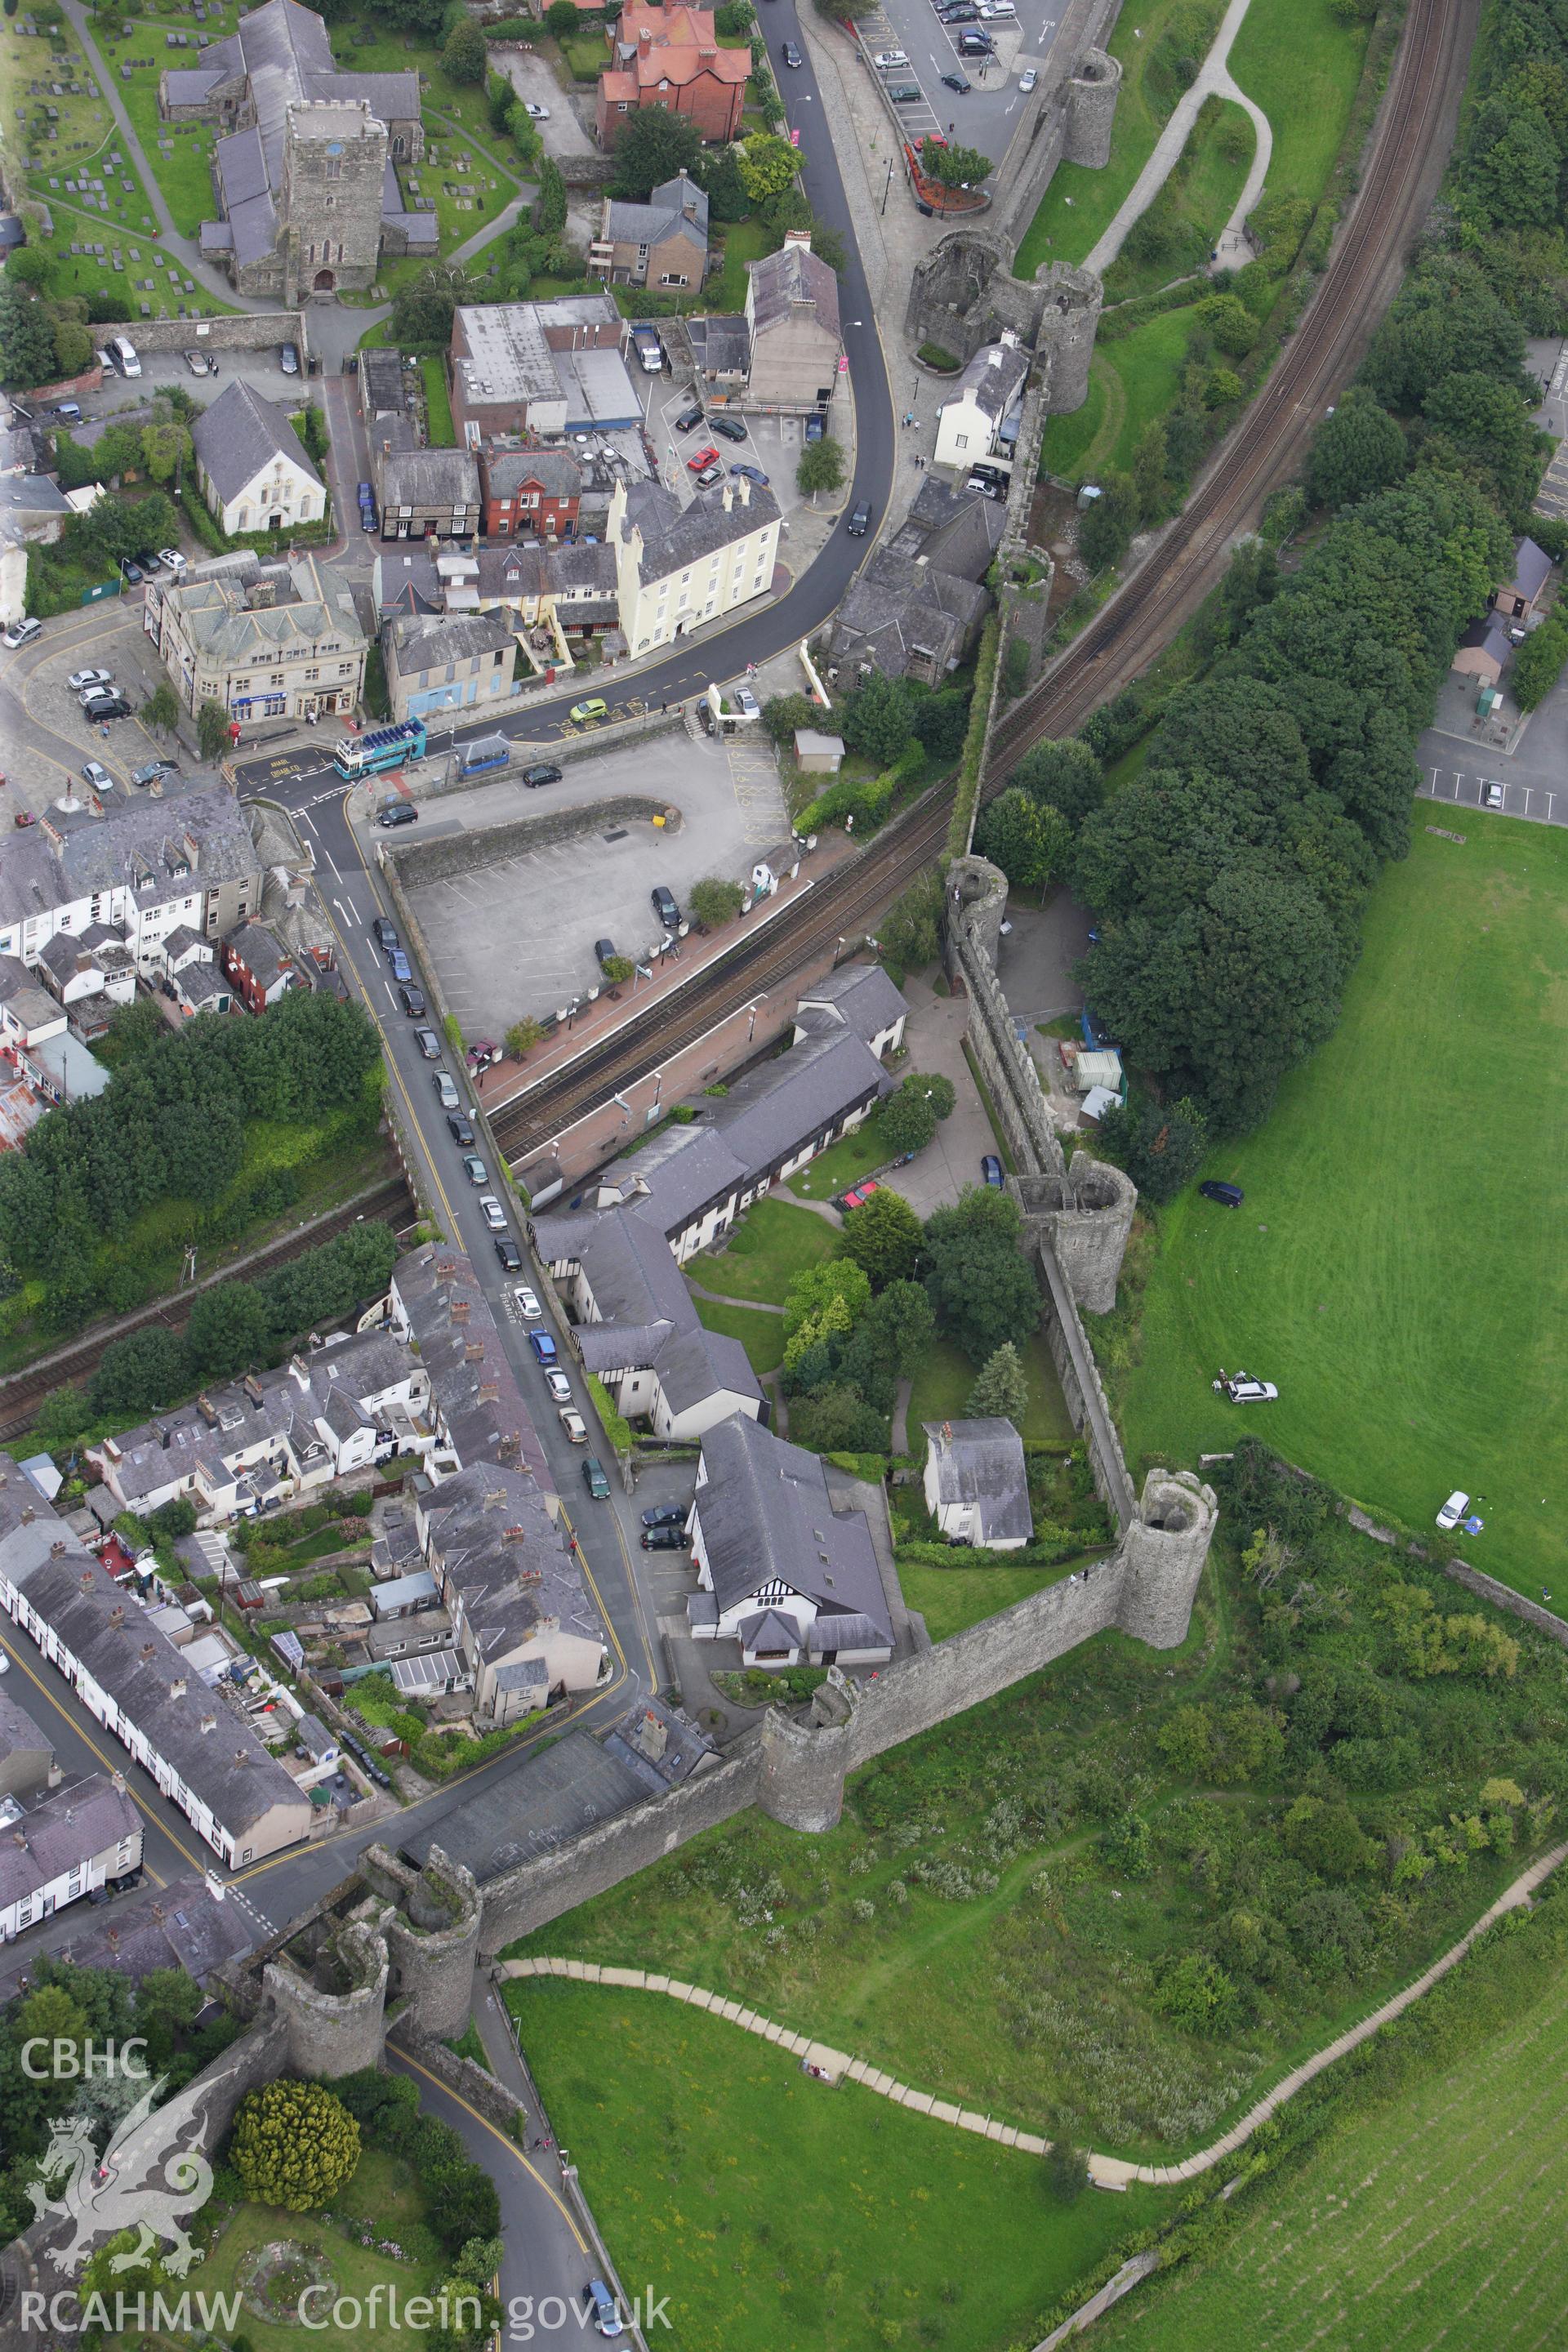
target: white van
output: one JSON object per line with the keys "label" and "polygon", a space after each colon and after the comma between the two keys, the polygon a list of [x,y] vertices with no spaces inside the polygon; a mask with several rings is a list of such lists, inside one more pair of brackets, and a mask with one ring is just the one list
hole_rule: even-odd
{"label": "white van", "polygon": [[140,360],[133,347],[128,339],[121,335],[110,339],[107,348],[110,358],[120,373],[128,379],[140,377],[142,371]]}

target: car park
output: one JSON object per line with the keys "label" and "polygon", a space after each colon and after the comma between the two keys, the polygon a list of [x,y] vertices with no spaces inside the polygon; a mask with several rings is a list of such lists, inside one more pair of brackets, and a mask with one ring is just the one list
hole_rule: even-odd
{"label": "car park", "polygon": [[719,459],[719,452],[716,446],[705,446],[686,461],[688,469],[694,474],[700,474]]}
{"label": "car park", "polygon": [[71,690],[79,694],[97,687],[107,687],[112,685],[112,675],[109,670],[101,668],[84,668],[72,673],[67,683]]}
{"label": "car park", "polygon": [[384,828],[397,827],[418,822],[418,811],[413,804],[401,801],[395,801],[384,805],[377,812],[376,823]]}
{"label": "car park", "polygon": [[556,1365],[558,1359],[556,1344],[553,1336],[543,1328],[531,1331],[528,1336],[530,1345],[537,1360],[542,1366],[549,1367]]}
{"label": "car park", "polygon": [[984,1181],[987,1186],[996,1189],[1003,1189],[1005,1181],[1000,1158],[994,1154],[986,1154],[982,1159],[982,1173]]}
{"label": "car park", "polygon": [[388,950],[387,955],[393,979],[396,982],[405,982],[411,981],[413,976],[411,964],[405,950],[399,945]]}
{"label": "car park", "polygon": [[703,469],[696,476],[696,488],[708,488],[722,479],[723,470],[721,464],[716,460]]}
{"label": "car park", "polygon": [[908,66],[910,61],[906,53],[900,48],[875,53],[872,59],[874,67],[883,69]]}
{"label": "car park", "polygon": [[1206,1180],[1197,1187],[1200,1195],[1233,1209],[1239,1208],[1246,1197],[1241,1187],[1217,1180]]}
{"label": "car park", "polygon": [[480,1196],[478,1205],[481,1215],[488,1227],[494,1233],[506,1230],[506,1212],[498,1198],[493,1194],[488,1193]]}
{"label": "car park", "polygon": [[562,780],[563,772],[559,766],[549,762],[538,762],[526,767],[521,772],[521,781],[526,789],[537,789]]}
{"label": "car park", "polygon": [[668,929],[673,929],[680,920],[679,903],[667,885],[655,885],[649,894],[656,919]]}
{"label": "car park", "polygon": [[108,770],[96,761],[90,759],[85,761],[81,772],[84,780],[95,791],[112,787],[113,780]]}
{"label": "car park", "polygon": [[973,85],[960,70],[942,74],[940,78],[942,84],[958,95],[969,94]]}
{"label": "car park", "polygon": [[570,1403],[572,1400],[572,1390],[568,1376],[561,1369],[552,1367],[545,1371],[545,1380],[548,1391],[553,1401],[558,1403]]}
{"label": "car park", "polygon": [[743,476],[758,486],[769,487],[769,477],[762,468],[753,464],[742,461],[738,461],[731,464],[729,470],[732,477]]}
{"label": "car park", "polygon": [[730,442],[739,444],[748,440],[748,428],[741,419],[727,415],[715,415],[709,418],[710,429]]}
{"label": "car park", "polygon": [[454,1139],[461,1146],[471,1147],[476,1139],[471,1120],[459,1110],[449,1110],[447,1121],[447,1128]]}
{"label": "car park", "polygon": [[170,548],[157,550],[157,562],[163,568],[177,576],[182,575],[188,568],[187,560],[179,551]]}
{"label": "car park", "polygon": [[586,1444],[588,1438],[586,1424],[575,1408],[571,1406],[559,1406],[557,1410],[559,1420],[569,1442],[574,1444]]}
{"label": "car park", "polygon": [[300,358],[297,345],[289,340],[279,346],[279,357],[281,373],[290,376],[300,373]]}
{"label": "car park", "polygon": [[682,411],[674,420],[673,431],[683,434],[695,429],[703,424],[704,413],[700,405],[693,404]]}
{"label": "car park", "polygon": [[686,1549],[687,1539],[683,1528],[676,1525],[661,1525],[654,1527],[644,1527],[639,1538],[641,1549],[650,1550],[674,1550]]}
{"label": "car park", "polygon": [[123,336],[116,336],[110,339],[106,346],[107,352],[112,365],[126,379],[140,378],[142,371],[140,359],[129,339]]}
{"label": "car park", "polygon": [[861,501],[853,509],[847,521],[847,530],[849,536],[866,536],[868,530],[871,516],[871,509],[868,502]]}
{"label": "car park", "polygon": [[518,1244],[510,1234],[502,1233],[494,1236],[494,1245],[499,1261],[507,1273],[520,1272],[523,1262]]}
{"label": "car park", "polygon": [[438,1059],[442,1048],[435,1032],[427,1027],[422,1027],[415,1031],[415,1040],[423,1057],[431,1061]]}
{"label": "car park", "polygon": [[642,1525],[646,1528],[670,1527],[683,1528],[688,1515],[687,1506],[663,1506],[645,1509],[641,1515]]}
{"label": "car park", "polygon": [[[432,1081],[443,1108],[452,1112],[459,1109],[461,1098],[454,1078],[442,1067],[432,1073]],[[471,1129],[468,1139],[472,1140]]]}
{"label": "car park", "polygon": [[184,356],[190,373],[195,376],[205,377],[211,372],[211,363],[206,353],[199,350],[192,349],[184,352]]}
{"label": "car park", "polygon": [[426,996],[421,989],[410,983],[403,983],[398,992],[405,1013],[411,1018],[423,1019],[427,1010]]}
{"label": "car park", "polygon": [[1262,1381],[1239,1370],[1232,1375],[1223,1374],[1212,1384],[1215,1392],[1226,1395],[1231,1402],[1238,1403],[1277,1401],[1279,1392],[1275,1384]]}
{"label": "car park", "polygon": [[384,953],[389,953],[401,946],[400,935],[390,919],[384,916],[377,916],[372,923],[372,931],[378,948]]}
{"label": "car park", "polygon": [[536,1321],[542,1318],[542,1308],[535,1293],[528,1286],[519,1285],[514,1288],[513,1297],[520,1313],[526,1320]]}
{"label": "car park", "polygon": [[1029,95],[1037,87],[1038,79],[1037,69],[1030,66],[1019,79],[1018,89],[1021,94]]}
{"label": "car park", "polygon": [[786,68],[798,69],[804,65],[803,54],[796,44],[792,41],[786,41],[782,45],[781,53],[782,59]]}
{"label": "car park", "polygon": [[591,698],[573,706],[570,712],[570,719],[574,723],[584,723],[605,719],[607,715],[607,702],[602,698]]}
{"label": "car park", "polygon": [[1451,1493],[1436,1515],[1436,1524],[1441,1531],[1452,1531],[1468,1513],[1470,1498],[1467,1493],[1457,1490]]}
{"label": "car park", "polygon": [[6,648],[14,650],[31,641],[41,633],[41,622],[27,615],[15,623],[5,630],[2,641]]}

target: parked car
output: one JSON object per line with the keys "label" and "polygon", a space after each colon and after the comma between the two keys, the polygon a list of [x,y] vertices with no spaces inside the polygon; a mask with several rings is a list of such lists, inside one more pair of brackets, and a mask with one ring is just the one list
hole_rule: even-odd
{"label": "parked car", "polygon": [[89,759],[84,762],[81,773],[88,784],[96,791],[112,787],[113,779],[109,771],[96,761]]}
{"label": "parked car", "polygon": [[786,40],[781,47],[781,58],[786,68],[798,69],[804,65],[802,51],[795,42]]}
{"label": "parked car", "polygon": [[970,475],[964,485],[966,490],[977,493],[994,502],[1005,502],[1008,494],[1005,487],[1002,484],[976,475]]}
{"label": "parked car", "polygon": [[1038,85],[1038,73],[1037,68],[1029,67],[1019,79],[1018,89],[1021,94],[1029,95]]}
{"label": "parked car", "polygon": [[657,919],[668,929],[675,929],[680,919],[679,905],[673,894],[666,885],[655,885],[650,893],[651,903]]}
{"label": "parked car", "polygon": [[500,1062],[504,1057],[504,1047],[497,1042],[489,1040],[480,1040],[468,1047],[465,1057],[467,1066],[472,1072],[479,1072]]}
{"label": "parked car", "polygon": [[199,377],[205,377],[211,371],[211,364],[207,354],[200,350],[191,349],[183,353],[191,374]]}
{"label": "parked car", "polygon": [[145,788],[156,782],[179,775],[180,772],[176,763],[166,760],[156,759],[131,772],[130,782],[136,787]]}
{"label": "parked car", "polygon": [[596,1456],[590,1454],[582,1465],[584,1483],[592,1497],[595,1499],[608,1499],[611,1492],[605,1469]]}
{"label": "parked car", "polygon": [[738,461],[731,464],[729,470],[731,477],[743,476],[761,487],[769,487],[769,476],[760,467],[745,461]]}
{"label": "parked car", "polygon": [[1436,1522],[1438,1528],[1445,1531],[1452,1531],[1468,1513],[1470,1497],[1464,1491],[1455,1490],[1447,1498],[1437,1513]]}
{"label": "parked car", "polygon": [[748,430],[743,421],[736,417],[722,415],[710,416],[710,429],[724,439],[735,444],[742,443],[748,439]]}
{"label": "parked car", "polygon": [[667,1550],[684,1549],[688,1541],[682,1526],[660,1525],[654,1527],[644,1527],[639,1538],[642,1549],[652,1550]]}
{"label": "parked car", "polygon": [[372,925],[373,935],[379,949],[384,952],[388,953],[401,946],[400,935],[390,919],[384,916],[377,916]]}
{"label": "parked car", "polygon": [[624,2326],[611,2293],[603,2281],[595,2278],[590,2281],[584,2295],[584,2314],[592,2317],[595,2331],[603,2337],[616,2337],[624,2332]]}
{"label": "parked car", "polygon": [[570,719],[574,723],[582,724],[604,719],[607,715],[607,702],[602,698],[591,698],[573,706],[570,712]]}
{"label": "parked car", "polygon": [[459,1110],[448,1110],[447,1122],[450,1134],[460,1146],[471,1147],[475,1140],[474,1130],[470,1119]]}
{"label": "parked car", "polygon": [[673,431],[683,434],[700,426],[704,420],[704,413],[700,404],[693,404],[682,411],[674,420]]}
{"label": "parked car", "polygon": [[1239,1370],[1233,1375],[1223,1375],[1213,1383],[1214,1390],[1227,1396],[1230,1401],[1237,1403],[1277,1401],[1279,1392],[1275,1384],[1264,1381]]}
{"label": "parked car", "polygon": [[460,1163],[469,1182],[476,1187],[488,1184],[489,1181],[487,1165],[477,1153],[467,1153],[462,1156]]}
{"label": "parked car", "polygon": [[405,1016],[422,1020],[426,1013],[426,1001],[423,991],[416,985],[405,983],[399,987],[399,995]]}
{"label": "parked car", "polygon": [[147,575],[138,562],[132,559],[122,559],[119,567],[126,583],[133,585],[143,583]]}
{"label": "parked car", "polygon": [[483,1194],[479,1199],[478,1205],[482,1217],[488,1227],[493,1232],[500,1232],[506,1229],[506,1212],[499,1199],[493,1194]]}
{"label": "parked car", "polygon": [[1009,471],[992,464],[976,461],[970,467],[970,478],[998,485],[1005,490],[1009,487],[1011,478]]}
{"label": "parked car", "polygon": [[674,1527],[683,1528],[688,1515],[687,1506],[663,1506],[645,1509],[641,1516],[642,1525],[646,1528]]}
{"label": "parked car", "polygon": [[819,410],[806,416],[804,439],[809,444],[822,439],[826,434],[827,419],[825,413]]}
{"label": "parked car", "polygon": [[994,55],[994,43],[990,36],[978,28],[970,27],[961,30],[955,46],[960,58],[989,58]]}
{"label": "parked car", "polygon": [[1502,810],[1505,804],[1504,788],[1501,783],[1495,782],[1486,783],[1484,797],[1484,806],[1489,810]]}
{"label": "parked car", "polygon": [[852,510],[847,520],[846,528],[849,536],[864,536],[868,533],[871,518],[871,509],[868,502],[861,501]]}
{"label": "parked car", "polygon": [[80,708],[90,724],[115,719],[130,714],[132,706],[122,694],[98,688],[80,698]]}
{"label": "parked car", "polygon": [[494,1236],[494,1245],[498,1258],[504,1270],[509,1273],[515,1273],[521,1270],[523,1261],[518,1244],[510,1234],[502,1233]]}
{"label": "parked car", "polygon": [[1241,1188],[1233,1184],[1216,1180],[1206,1180],[1197,1187],[1200,1195],[1233,1209],[1239,1208],[1246,1195]]}
{"label": "parked car", "polygon": [[435,1032],[427,1027],[422,1027],[415,1031],[415,1039],[424,1058],[433,1061],[439,1058],[441,1048],[440,1043]]}
{"label": "parked car", "polygon": [[533,100],[524,100],[525,110],[529,118],[533,121],[547,121],[551,119],[549,107]]}
{"label": "parked car", "polygon": [[734,701],[741,715],[748,719],[760,718],[760,706],[750,688],[741,684],[733,689]]}
{"label": "parked car", "polygon": [[864,1204],[880,1190],[879,1183],[874,1179],[868,1179],[847,1191],[841,1198],[839,1204],[841,1211],[847,1213]]}
{"label": "parked car", "polygon": [[[443,1108],[448,1111],[458,1111],[460,1107],[461,1098],[454,1079],[443,1067],[432,1073],[432,1081]],[[470,1129],[468,1139],[472,1139]]]}
{"label": "parked car", "polygon": [[983,1180],[987,1186],[1003,1190],[1005,1182],[1002,1166],[999,1157],[994,1153],[983,1156],[982,1164]]}
{"label": "parked car", "polygon": [[542,1328],[528,1332],[529,1343],[539,1363],[547,1368],[556,1365],[559,1357],[554,1338],[548,1330]]}
{"label": "parked car", "polygon": [[538,762],[526,767],[521,772],[521,781],[525,788],[535,789],[561,781],[563,772],[559,766],[549,762]]}
{"label": "parked car", "polygon": [[542,1308],[535,1293],[528,1286],[519,1285],[514,1289],[513,1295],[519,1312],[527,1321],[537,1321],[542,1318]]}
{"label": "parked car", "polygon": [[602,937],[594,942],[594,954],[596,961],[602,966],[618,957],[618,951],[613,940],[607,937]]}
{"label": "parked car", "polygon": [[700,474],[719,459],[719,450],[714,446],[708,445],[686,461],[688,469],[694,474]]}
{"label": "parked car", "polygon": [[287,375],[293,376],[300,373],[300,357],[297,345],[289,340],[279,346],[279,357],[281,372]]}
{"label": "parked car", "polygon": [[374,486],[368,481],[361,481],[357,486],[357,497],[359,505],[363,508],[374,505]]}
{"label": "parked car", "polygon": [[696,488],[706,488],[721,480],[723,477],[723,469],[721,464],[716,460],[696,476]]}
{"label": "parked car", "polygon": [[27,615],[15,623],[5,631],[2,642],[6,648],[14,650],[36,638],[41,632],[41,621]]}
{"label": "parked car", "polygon": [[36,824],[37,820],[36,813],[29,811],[19,811],[15,814],[13,822],[16,829],[25,829]]}
{"label": "parked car", "polygon": [[360,509],[361,514],[362,532],[372,533],[378,528],[378,518],[376,510],[374,505],[362,506]]}
{"label": "parked car", "polygon": [[566,1374],[558,1368],[552,1368],[545,1371],[545,1380],[548,1391],[553,1401],[559,1403],[570,1403],[572,1400],[572,1391],[570,1381]]}
{"label": "parked car", "polygon": [[178,577],[188,569],[187,560],[179,551],[170,548],[157,550],[157,562],[164,569]]}
{"label": "parked car", "polygon": [[569,1442],[574,1444],[587,1444],[588,1433],[585,1423],[574,1406],[563,1406],[557,1407],[558,1418]]}
{"label": "parked car", "polygon": [[418,810],[412,803],[399,800],[385,804],[377,813],[376,823],[384,828],[399,827],[418,822]]}
{"label": "parked car", "polygon": [[388,961],[393,980],[397,982],[407,982],[413,980],[412,968],[405,950],[400,945],[388,951]]}
{"label": "parked car", "polygon": [[105,668],[84,668],[72,673],[67,682],[70,689],[79,694],[96,687],[107,687],[112,685],[112,673]]}
{"label": "parked car", "polygon": [[890,87],[888,92],[889,100],[896,105],[918,103],[923,100],[924,94],[920,83],[905,83]]}
{"label": "parked car", "polygon": [[908,66],[910,61],[906,53],[900,48],[878,52],[873,56],[872,62],[877,68],[885,69]]}

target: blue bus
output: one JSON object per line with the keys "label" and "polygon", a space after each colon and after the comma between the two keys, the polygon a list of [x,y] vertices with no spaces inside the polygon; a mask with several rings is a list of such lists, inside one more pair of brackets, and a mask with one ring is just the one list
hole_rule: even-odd
{"label": "blue bus", "polygon": [[412,719],[342,740],[334,748],[333,763],[339,775],[352,782],[374,773],[400,768],[409,761],[425,756],[427,734],[423,720]]}

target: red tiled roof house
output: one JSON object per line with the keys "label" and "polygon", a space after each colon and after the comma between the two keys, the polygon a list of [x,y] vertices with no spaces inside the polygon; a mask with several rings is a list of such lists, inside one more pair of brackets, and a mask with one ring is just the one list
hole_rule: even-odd
{"label": "red tiled roof house", "polygon": [[654,105],[689,117],[706,144],[730,143],[740,136],[745,89],[751,67],[749,49],[721,47],[715,33],[713,11],[682,6],[626,8],[611,33],[611,62],[599,79],[596,132],[601,148],[613,152],[622,123],[634,112]]}

